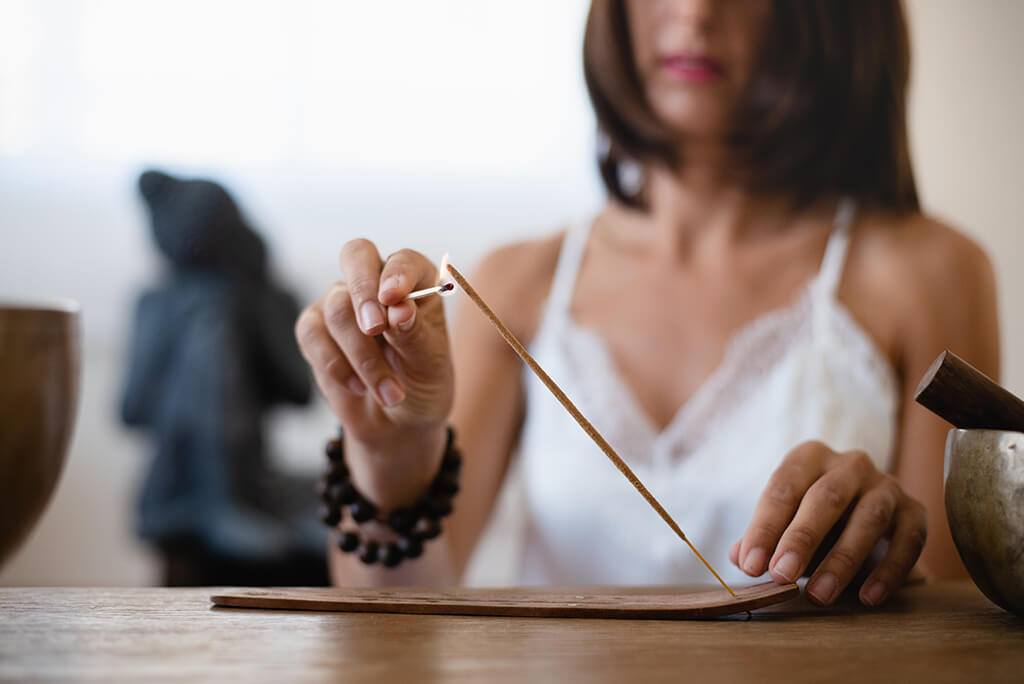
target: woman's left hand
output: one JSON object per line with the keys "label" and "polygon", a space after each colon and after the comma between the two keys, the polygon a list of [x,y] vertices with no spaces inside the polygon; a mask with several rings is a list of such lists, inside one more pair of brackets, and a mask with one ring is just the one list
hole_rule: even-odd
{"label": "woman's left hand", "polygon": [[[828,551],[806,585],[806,592],[812,600],[823,605],[831,604],[855,577],[880,540],[887,539],[889,543],[886,554],[861,585],[859,596],[862,603],[871,606],[880,605],[894,589],[901,585],[920,555],[927,535],[926,508],[905,493],[895,478],[877,470],[863,451],[836,452],[819,442],[807,442],[792,450],[773,474],[759,500],[752,520],[742,538],[730,549],[730,560],[750,576],[757,577],[767,570],[778,584],[794,582],[805,573],[813,559]],[[835,526],[840,533],[831,548],[823,544]]]}

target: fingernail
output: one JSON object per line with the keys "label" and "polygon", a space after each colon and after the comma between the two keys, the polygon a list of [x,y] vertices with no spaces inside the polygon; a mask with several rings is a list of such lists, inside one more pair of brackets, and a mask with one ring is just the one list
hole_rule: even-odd
{"label": "fingernail", "polygon": [[381,283],[379,291],[381,295],[390,290],[398,289],[400,286],[400,281],[399,277],[394,275],[388,277]]}
{"label": "fingernail", "polygon": [[831,573],[824,573],[808,585],[807,591],[819,604],[828,605],[834,600],[838,582],[837,577]]}
{"label": "fingernail", "polygon": [[374,301],[365,301],[360,308],[360,323],[363,331],[368,333],[384,325],[384,314],[379,304]]}
{"label": "fingernail", "polygon": [[392,407],[400,403],[405,397],[405,393],[399,384],[393,378],[386,378],[377,385],[377,391],[382,402],[386,407]]}
{"label": "fingernail", "polygon": [[766,557],[766,552],[764,548],[759,547],[755,547],[748,552],[742,566],[744,571],[751,576],[758,576],[763,574]]}
{"label": "fingernail", "polygon": [[404,332],[408,332],[413,326],[415,322],[416,318],[416,309],[414,306],[410,315],[408,319],[402,322],[398,323],[398,327],[400,331]]}
{"label": "fingernail", "polygon": [[772,575],[786,582],[793,582],[797,577],[800,566],[800,559],[796,552],[791,551],[784,554],[781,558],[775,565],[772,571]]}
{"label": "fingernail", "polygon": [[871,606],[878,606],[884,601],[887,595],[887,588],[883,582],[875,581],[861,591],[861,598],[863,602]]}
{"label": "fingernail", "polygon": [[345,383],[346,388],[357,396],[364,396],[366,391],[366,387],[359,377],[355,376],[351,376]]}

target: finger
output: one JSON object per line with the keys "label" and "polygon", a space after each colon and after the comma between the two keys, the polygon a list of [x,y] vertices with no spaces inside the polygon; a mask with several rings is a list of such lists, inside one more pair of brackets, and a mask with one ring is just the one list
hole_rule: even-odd
{"label": "finger", "polygon": [[821,450],[828,449],[816,441],[801,445],[793,450],[771,476],[760,497],[750,523],[741,540],[737,555],[739,567],[750,576],[756,577],[762,575],[767,569],[770,550],[775,548],[783,532],[794,516],[806,491],[821,474],[823,460]]}
{"label": "finger", "polygon": [[406,296],[414,290],[432,286],[436,283],[438,272],[436,267],[423,255],[412,250],[404,249],[389,256],[381,273],[380,289],[378,295],[379,301],[387,307],[387,319],[388,329],[392,334],[388,339],[397,346],[407,346],[411,338],[416,340],[417,336],[412,334],[419,308],[440,307],[440,297],[431,296],[416,302],[404,300]]}
{"label": "finger", "polygon": [[924,507],[917,502],[904,500],[904,504],[897,509],[892,537],[886,554],[877,568],[870,574],[860,590],[859,597],[862,603],[869,606],[877,606],[882,604],[894,589],[902,584],[921,554],[927,537],[927,518]]}
{"label": "finger", "polygon": [[437,282],[437,267],[425,256],[412,250],[399,250],[388,257],[381,272],[380,291],[377,296],[381,303],[387,307],[387,327],[395,336],[394,343],[400,345],[416,324],[416,314],[419,307],[439,306],[439,297],[428,297],[418,302],[406,301],[406,297],[414,290],[431,287]]}
{"label": "finger", "polygon": [[739,566],[739,558],[740,540],[732,544],[729,551],[729,557],[730,561],[735,565]]}
{"label": "finger", "polygon": [[329,290],[324,299],[324,319],[331,337],[346,359],[351,368],[380,404],[385,407],[394,407],[405,399],[405,389],[393,370],[384,358],[381,347],[376,338],[365,335],[357,324],[351,296],[346,287],[336,285]]}
{"label": "finger", "polygon": [[410,333],[416,322],[416,318],[419,305],[413,301],[399,301],[398,303],[387,307],[387,330],[392,333]]}
{"label": "finger", "polygon": [[346,430],[350,429],[354,421],[358,421],[359,409],[362,401],[343,386],[333,380],[325,378],[323,374],[314,370],[313,377],[318,388],[333,413]]}
{"label": "finger", "polygon": [[386,324],[385,312],[377,297],[382,266],[379,254],[373,243],[364,239],[356,239],[346,243],[341,250],[340,265],[358,322],[359,328],[367,335],[376,335],[382,332]]}
{"label": "finger", "polygon": [[333,385],[339,385],[356,397],[365,395],[366,387],[354,372],[328,331],[320,305],[309,306],[298,318],[295,327],[295,334],[301,352],[317,378],[322,392],[326,395],[335,391]]}
{"label": "finger", "polygon": [[[413,250],[403,249],[389,256],[381,271],[378,298],[381,303],[389,307],[398,303],[414,290],[433,286],[437,282],[439,273],[438,268],[422,254]],[[429,299],[422,303],[428,303]]]}
{"label": "finger", "polygon": [[862,481],[856,474],[853,467],[842,467],[829,470],[808,489],[793,519],[781,537],[769,564],[769,572],[777,583],[794,583],[803,573],[823,539],[846,511],[862,488]]}
{"label": "finger", "polygon": [[[447,329],[444,320],[444,308],[441,297],[432,295],[415,301],[410,301],[403,299],[413,290],[432,286],[437,282],[438,272],[433,263],[420,253],[410,250],[401,250],[388,258],[381,275],[381,301],[388,304],[387,311],[388,326],[384,332],[384,337],[404,363],[394,364],[413,376],[409,379],[415,384],[420,380],[436,379],[441,368],[440,364],[446,365]],[[429,377],[416,377],[418,372],[421,376],[425,370]]]}
{"label": "finger", "polygon": [[816,570],[807,585],[807,593],[816,602],[822,605],[830,605],[853,579],[871,553],[878,541],[888,534],[891,528],[901,493],[896,483],[885,478],[881,486],[872,489],[857,502],[840,537]]}

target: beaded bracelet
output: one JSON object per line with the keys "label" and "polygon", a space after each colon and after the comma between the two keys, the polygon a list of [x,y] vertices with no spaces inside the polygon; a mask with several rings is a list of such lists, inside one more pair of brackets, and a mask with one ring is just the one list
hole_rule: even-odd
{"label": "beaded bracelet", "polygon": [[462,454],[454,445],[454,431],[449,425],[441,467],[423,498],[411,506],[397,509],[386,516],[380,516],[376,506],[362,495],[351,482],[349,470],[345,461],[342,435],[328,441],[325,452],[329,462],[317,486],[317,493],[322,503],[320,516],[325,525],[334,528],[342,521],[346,507],[351,519],[358,525],[373,520],[386,524],[399,536],[399,540],[385,544],[362,538],[358,531],[342,531],[336,544],[343,553],[357,553],[362,562],[369,565],[379,562],[385,567],[394,568],[407,558],[414,559],[422,554],[423,542],[436,538],[441,532],[441,519],[452,512],[452,499],[459,490],[459,475],[462,463]]}

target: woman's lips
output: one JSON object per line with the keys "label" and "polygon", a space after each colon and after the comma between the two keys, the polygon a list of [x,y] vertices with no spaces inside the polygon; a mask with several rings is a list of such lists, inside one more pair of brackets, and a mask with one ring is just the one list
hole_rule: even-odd
{"label": "woman's lips", "polygon": [[672,77],[681,81],[693,83],[704,83],[722,78],[726,73],[721,63],[709,57],[700,55],[670,55],[661,58],[659,62],[661,69]]}

